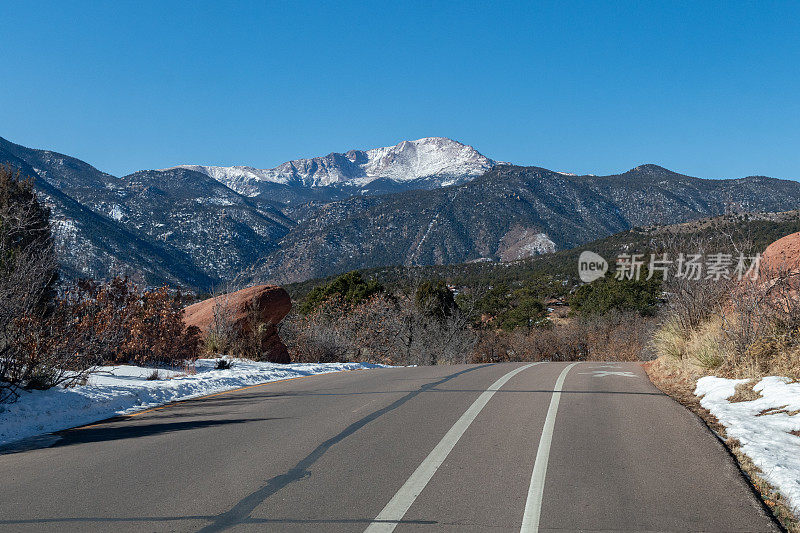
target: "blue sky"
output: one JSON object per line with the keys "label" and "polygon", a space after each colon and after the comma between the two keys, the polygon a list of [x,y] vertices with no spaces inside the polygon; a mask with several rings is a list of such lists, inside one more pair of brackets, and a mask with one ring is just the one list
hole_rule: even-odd
{"label": "blue sky", "polygon": [[579,173],[614,173],[648,161],[701,177],[737,177],[754,174],[800,179],[800,3],[796,2],[584,2],[454,3],[426,2],[359,3],[89,2],[50,3],[18,2],[4,5],[0,44],[2,137],[27,146],[51,149],[79,157],[112,174],[190,163],[271,167],[289,159],[386,145],[427,136],[446,136],[471,144],[491,158]]}

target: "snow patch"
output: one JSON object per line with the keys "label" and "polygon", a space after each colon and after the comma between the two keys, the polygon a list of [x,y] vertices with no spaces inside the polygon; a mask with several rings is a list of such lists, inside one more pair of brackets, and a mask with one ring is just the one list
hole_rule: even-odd
{"label": "snow patch", "polygon": [[551,253],[555,251],[556,247],[555,243],[550,239],[548,235],[534,228],[527,228],[517,225],[510,230],[501,238],[497,252],[497,254],[503,262],[514,261],[547,253]]}
{"label": "snow patch", "polygon": [[119,204],[113,204],[109,212],[108,216],[113,219],[117,221],[121,221],[124,215],[122,208]]}
{"label": "snow patch", "polygon": [[72,239],[76,238],[78,230],[75,221],[72,219],[62,219],[60,220],[56,220],[52,222],[53,233],[58,237],[64,239]]}
{"label": "snow patch", "polygon": [[382,367],[382,365],[362,363],[312,363],[278,364],[232,359],[233,368],[225,370],[216,370],[216,359],[200,359],[195,362],[195,375],[173,370],[159,370],[162,380],[147,380],[154,369],[126,365],[100,367],[98,373],[92,375],[87,384],[66,389],[59,387],[43,391],[23,391],[17,402],[9,404],[0,404],[0,446],[38,435],[49,433],[173,402],[246,386],[290,378],[334,372]]}
{"label": "snow patch", "polygon": [[774,486],[786,499],[796,513],[800,513],[800,436],[792,435],[792,431],[800,431],[800,413],[791,414],[800,410],[800,383],[784,377],[772,376],[764,377],[752,388],[762,396],[756,400],[732,403],[727,400],[733,395],[738,384],[747,383],[747,379],[729,379],[709,376],[698,379],[695,394],[701,398],[700,404],[708,410],[725,426],[728,436],[737,439],[741,444],[742,451],[762,470],[764,479]]}

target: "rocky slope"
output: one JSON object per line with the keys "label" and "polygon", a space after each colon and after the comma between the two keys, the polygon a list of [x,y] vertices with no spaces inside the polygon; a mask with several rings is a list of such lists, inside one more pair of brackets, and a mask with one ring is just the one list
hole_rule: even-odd
{"label": "rocky slope", "polygon": [[107,186],[113,188],[114,178],[79,160],[53,152],[27,149],[0,138],[0,164],[8,164],[18,169],[24,176],[36,178],[36,187],[45,203],[51,210],[51,219],[65,277],[107,277],[113,275],[131,275],[147,283],[156,284],[164,283],[194,287],[209,287],[214,279],[196,265],[189,256],[183,253],[84,205],[58,188],[59,186],[91,195],[91,190],[101,190]]}
{"label": "rocky slope", "polygon": [[53,211],[54,226],[67,276],[105,277],[114,274],[140,274],[147,284],[165,283],[203,289],[242,274],[256,281],[282,282],[303,280],[352,269],[395,264],[408,265],[447,264],[468,261],[509,261],[570,247],[637,226],[681,222],[730,211],[784,211],[800,207],[800,183],[757,176],[733,180],[707,180],[681,175],[654,165],[644,165],[615,176],[575,176],[535,167],[521,167],[493,162],[469,146],[444,138],[427,138],[387,147],[292,161],[268,170],[239,167],[182,166],[161,170],[144,170],[119,179],[67,155],[23,147],[0,138],[0,163],[10,164],[36,179],[39,191]]}
{"label": "rocky slope", "polygon": [[361,197],[327,204],[287,234],[278,245],[278,249],[253,270],[254,279],[282,282],[296,282],[352,269],[397,264],[407,265],[444,264],[475,260],[512,260],[555,249],[565,249],[638,226],[675,223],[723,213],[727,210],[746,211],[786,211],[800,206],[800,183],[763,177],[728,180],[707,180],[681,175],[655,165],[643,165],[622,174],[609,176],[571,176],[535,167],[499,166],[469,183],[427,191],[418,191],[368,198]]}

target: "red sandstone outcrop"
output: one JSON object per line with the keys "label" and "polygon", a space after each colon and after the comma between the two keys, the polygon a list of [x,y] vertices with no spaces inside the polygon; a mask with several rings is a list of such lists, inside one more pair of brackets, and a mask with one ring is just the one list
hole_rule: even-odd
{"label": "red sandstone outcrop", "polygon": [[780,273],[800,272],[800,232],[788,235],[770,244],[762,255],[761,264],[762,271],[773,275]]}
{"label": "red sandstone outcrop", "polygon": [[263,359],[271,362],[284,363],[290,362],[288,351],[278,336],[276,326],[291,310],[291,300],[287,292],[281,287],[266,285],[258,285],[209,299],[191,305],[185,308],[184,321],[187,326],[197,326],[204,334],[208,334],[214,321],[215,307],[225,310],[226,322],[243,334],[250,334],[254,325],[266,329],[261,347]]}

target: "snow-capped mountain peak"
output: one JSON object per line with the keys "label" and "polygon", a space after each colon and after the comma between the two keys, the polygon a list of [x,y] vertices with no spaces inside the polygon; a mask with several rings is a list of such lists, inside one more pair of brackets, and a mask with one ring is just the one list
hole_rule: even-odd
{"label": "snow-capped mountain peak", "polygon": [[204,173],[242,194],[256,196],[261,193],[259,184],[264,182],[305,187],[321,187],[335,185],[349,185],[362,187],[377,179],[382,178],[401,183],[421,179],[435,179],[440,186],[475,177],[492,168],[497,163],[481,154],[473,147],[444,137],[429,137],[412,141],[403,141],[394,146],[362,150],[351,150],[345,153],[332,153],[325,156],[289,161],[271,169],[259,169],[247,166],[233,166],[229,167],[194,165],[182,165],[173,168],[183,168]]}
{"label": "snow-capped mountain peak", "polygon": [[374,149],[366,151],[367,161],[363,168],[370,179],[382,177],[398,181],[406,181],[429,177],[444,177],[453,178],[479,175],[490,169],[495,163],[481,154],[471,146],[444,137],[431,137],[412,141],[403,141],[394,146]]}

